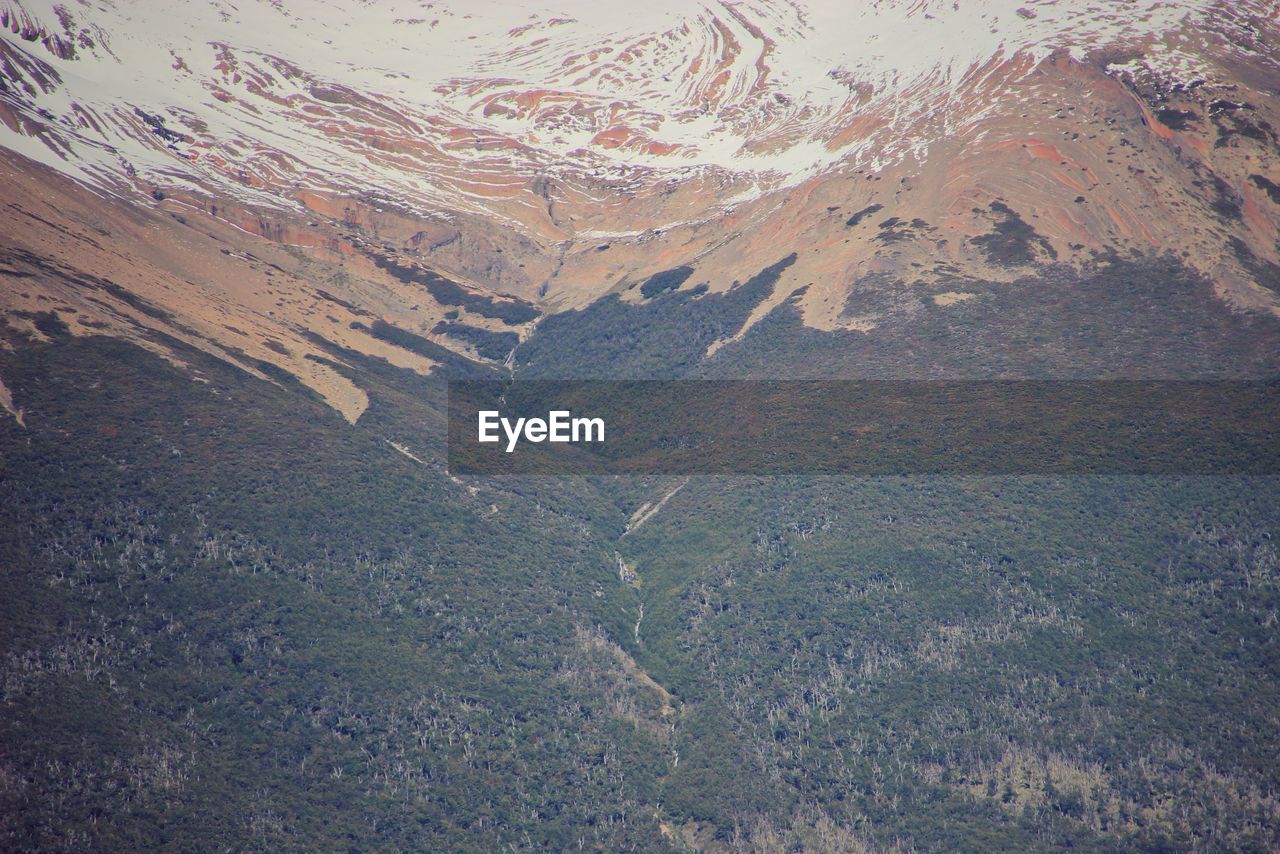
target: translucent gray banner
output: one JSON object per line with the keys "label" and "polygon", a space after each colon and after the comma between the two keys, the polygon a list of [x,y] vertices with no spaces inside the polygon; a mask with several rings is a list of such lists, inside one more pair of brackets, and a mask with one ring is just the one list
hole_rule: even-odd
{"label": "translucent gray banner", "polygon": [[453,474],[857,474],[1280,474],[1280,382],[1276,381],[617,381],[538,381],[460,381],[449,383],[448,465]]}

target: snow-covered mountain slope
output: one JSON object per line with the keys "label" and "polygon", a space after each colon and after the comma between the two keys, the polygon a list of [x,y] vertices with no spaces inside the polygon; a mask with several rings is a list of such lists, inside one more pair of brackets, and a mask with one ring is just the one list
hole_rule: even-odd
{"label": "snow-covered mountain slope", "polygon": [[[715,201],[725,203],[799,181],[844,160],[884,166],[981,117],[1014,79],[986,88],[997,62],[1018,58],[1026,70],[1060,49],[1078,59],[1100,50],[1143,51],[1147,67],[1185,82],[1211,75],[1212,67],[1186,32],[1236,28],[1271,5],[1256,1],[1225,4],[1203,0],[1071,3],[1026,0],[772,3],[604,2],[370,3],[181,0],[171,3],[60,4],[5,1],[7,146],[104,187],[136,175],[164,184],[211,185],[247,202],[286,203],[296,182],[380,194],[403,204],[487,212],[535,175],[559,175],[588,187],[599,181],[640,182],[699,169],[716,170],[727,187]],[[47,126],[30,137],[15,128],[20,118]]]}
{"label": "snow-covered mountain slope", "polygon": [[[437,330],[450,312],[498,334],[526,328],[400,288],[433,270],[469,289],[516,295],[552,312],[620,291],[654,273],[687,263],[698,271],[684,285],[728,289],[794,248],[799,254],[759,313],[795,296],[813,327],[873,328],[877,318],[843,311],[849,287],[870,272],[908,279],[959,273],[1012,280],[1036,263],[1083,264],[1105,252],[1174,253],[1214,281],[1221,295],[1240,308],[1275,310],[1277,295],[1262,281],[1280,260],[1280,106],[1280,5],[1272,0],[909,0],[738,2],[559,0],[424,3],[401,0],[176,0],[170,3],[0,1],[0,146],[69,178],[49,194],[102,199],[106,219],[130,214],[217,234],[282,246],[326,270],[328,295],[382,314],[447,347],[477,354]],[[295,354],[307,352],[299,330],[331,337],[332,305],[297,282],[278,276],[261,284],[271,299],[236,302],[237,322],[209,322],[203,334],[217,341],[226,324],[253,334],[246,352],[296,373],[300,365],[259,344],[292,330]],[[184,271],[145,296],[193,323],[210,301],[182,293],[181,280],[218,294],[224,274]],[[27,253],[55,253],[66,266],[88,263],[20,217],[7,240]],[[10,203],[30,209],[46,173],[8,158]],[[1025,228],[1031,234],[1022,253],[994,252],[992,239]],[[9,293],[5,309],[33,309]],[[42,219],[59,222],[57,204]]]}

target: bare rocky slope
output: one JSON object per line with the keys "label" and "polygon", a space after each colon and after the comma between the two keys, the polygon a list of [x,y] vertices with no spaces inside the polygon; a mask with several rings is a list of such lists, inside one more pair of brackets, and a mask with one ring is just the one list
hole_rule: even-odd
{"label": "bare rocky slope", "polygon": [[[941,307],[961,304],[973,296],[932,286],[959,277],[1011,282],[1048,263],[1085,270],[1100,257],[1173,256],[1208,280],[1233,311],[1275,313],[1280,303],[1279,25],[1275,3],[994,3],[977,12],[948,3],[877,3],[852,11],[811,4],[646,4],[642,10],[593,3],[570,15],[520,4],[474,13],[408,4],[292,9],[285,3],[181,4],[161,14],[128,4],[54,5],[6,0],[0,11],[3,288],[0,299],[9,334],[40,335],[32,317],[52,310],[76,332],[113,332],[165,352],[163,332],[262,375],[283,370],[318,392],[349,420],[365,410],[367,394],[323,360],[322,340],[425,373],[454,353],[497,365],[548,316],[619,292],[624,302],[644,302],[643,283],[726,292],[794,249],[796,258],[745,320],[707,345],[711,354],[791,299],[809,328],[868,332],[884,322],[884,314],[851,306],[849,294],[874,277],[919,290]],[[430,342],[406,350],[388,326]]]}

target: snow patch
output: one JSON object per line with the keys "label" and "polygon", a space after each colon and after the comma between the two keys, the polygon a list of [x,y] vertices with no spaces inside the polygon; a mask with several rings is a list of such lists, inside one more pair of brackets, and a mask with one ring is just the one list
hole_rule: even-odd
{"label": "snow patch", "polygon": [[[175,0],[160,10],[121,0],[61,7],[49,0],[1,0],[11,19],[75,45],[73,58],[0,28],[5,47],[35,61],[8,66],[18,78],[0,96],[30,122],[0,126],[0,143],[110,193],[125,192],[139,178],[195,191],[209,186],[243,203],[299,209],[287,192],[294,186],[329,186],[360,196],[373,192],[413,209],[492,212],[503,203],[523,204],[527,176],[545,175],[617,191],[655,175],[720,177],[736,191],[728,206],[795,184],[850,158],[872,168],[921,154],[930,141],[972,121],[994,98],[976,104],[963,96],[977,85],[1016,85],[995,77],[992,60],[1013,61],[1026,72],[1056,50],[1079,56],[1102,46],[1161,44],[1142,63],[1172,76],[1200,73],[1193,49],[1176,38],[1183,27],[1207,26],[1222,7],[1211,0],[1096,0],[1086,3],[1045,0],[881,0],[853,5],[839,0],[723,0],[694,4],[679,0],[501,0],[424,4],[415,0],[314,0],[296,5],[273,0]],[[1246,0],[1235,6],[1262,9],[1261,0]],[[41,64],[62,79],[49,84]]]}

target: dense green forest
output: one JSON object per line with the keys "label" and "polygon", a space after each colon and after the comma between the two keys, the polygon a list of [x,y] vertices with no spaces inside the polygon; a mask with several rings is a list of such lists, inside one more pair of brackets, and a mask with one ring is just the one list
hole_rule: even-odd
{"label": "dense green forest", "polygon": [[[443,468],[444,377],[490,371],[459,359],[429,379],[333,347],[330,354],[371,394],[371,409],[353,426],[283,376],[266,382],[193,350],[179,368],[130,343],[70,336],[46,322],[50,342],[20,341],[0,353],[0,372],[25,418],[0,421],[0,837],[5,849],[691,850],[1273,849],[1280,845],[1280,481],[1273,477],[947,477],[455,478]],[[884,325],[868,335],[806,330],[786,303],[737,341],[705,357],[708,342],[734,334],[789,262],[786,258],[726,295],[655,286],[636,305],[612,299],[546,319],[513,356],[517,376],[1264,375],[1275,371],[1280,333],[1274,322],[1231,313],[1171,262],[1105,262],[1088,278],[1053,270],[1016,284],[966,282],[977,297],[943,315],[912,282],[865,282],[846,310],[880,299]],[[397,347],[430,345],[382,331]]]}

